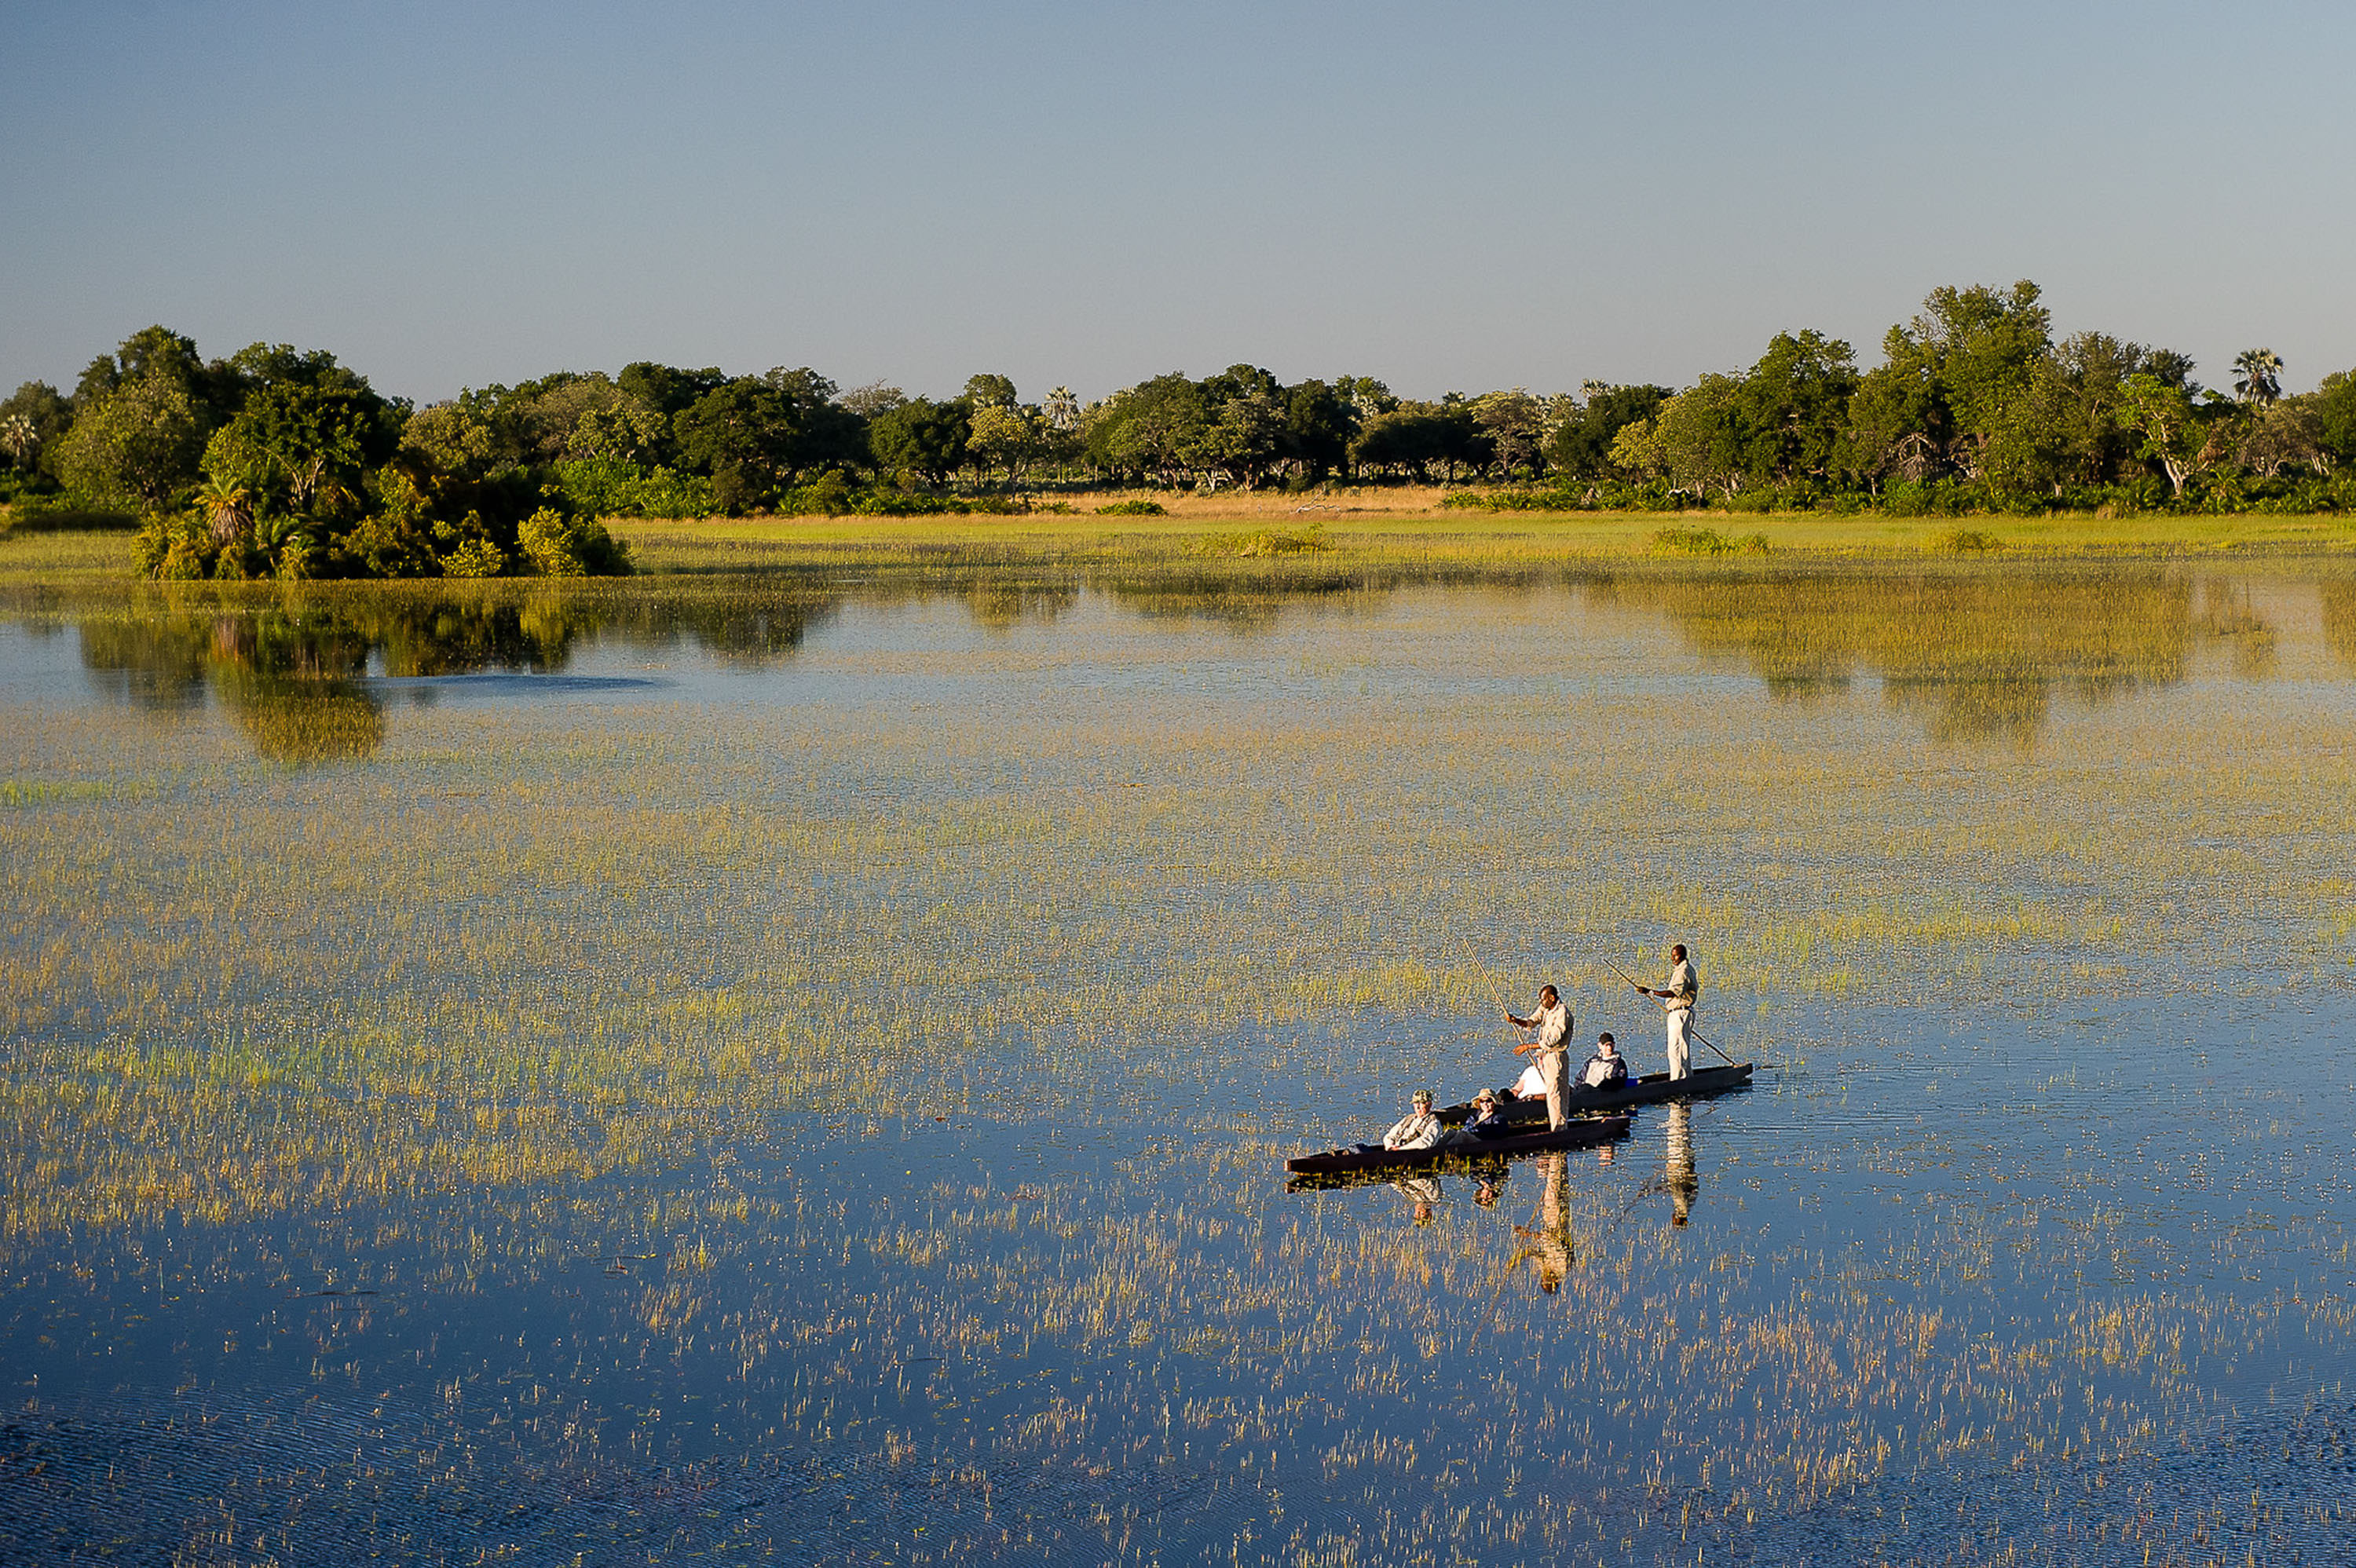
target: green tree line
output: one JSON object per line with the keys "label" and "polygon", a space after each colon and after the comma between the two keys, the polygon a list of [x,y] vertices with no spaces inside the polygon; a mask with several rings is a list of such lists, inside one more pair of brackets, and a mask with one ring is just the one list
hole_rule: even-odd
{"label": "green tree line", "polygon": [[980,373],[945,400],[878,384],[847,389],[807,366],[744,377],[647,362],[477,389],[422,409],[382,396],[330,354],[258,343],[225,359],[204,360],[187,336],[151,326],[94,359],[70,394],[29,381],[0,406],[1,484],[25,506],[135,513],[145,565],[162,577],[500,575],[626,571],[626,558],[596,520],[605,517],[1010,510],[1053,488],[1150,485],[1196,490],[1400,481],[1481,485],[1458,498],[1472,505],[1971,513],[2101,508],[2319,511],[2356,509],[2356,372],[2329,375],[2314,392],[2285,396],[2281,357],[2260,347],[2238,356],[2228,389],[2203,388],[2188,356],[2089,331],[2056,340],[2037,285],[1941,287],[1882,340],[1882,364],[1860,371],[1851,345],[1811,329],[1776,334],[1749,369],[1705,375],[1688,388],[1586,383],[1577,394],[1536,395],[1521,388],[1408,400],[1366,375],[1285,383],[1248,364],[1198,379],[1173,371],[1086,403],[1061,387],[1029,403],[1006,376]]}

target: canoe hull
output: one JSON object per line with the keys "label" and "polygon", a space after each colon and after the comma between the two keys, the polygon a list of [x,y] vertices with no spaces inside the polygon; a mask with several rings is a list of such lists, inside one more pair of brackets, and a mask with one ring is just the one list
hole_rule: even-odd
{"label": "canoe hull", "polygon": [[1590,1146],[1627,1136],[1630,1118],[1622,1115],[1581,1118],[1558,1129],[1418,1150],[1376,1150],[1336,1149],[1287,1160],[1286,1169],[1290,1173],[1310,1175],[1430,1170],[1455,1164],[1493,1161],[1523,1155]]}

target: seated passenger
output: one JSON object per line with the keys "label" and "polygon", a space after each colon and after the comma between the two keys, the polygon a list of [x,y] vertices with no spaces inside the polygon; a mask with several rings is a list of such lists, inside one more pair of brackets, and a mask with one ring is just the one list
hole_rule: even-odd
{"label": "seated passenger", "polygon": [[1412,1150],[1431,1148],[1438,1145],[1445,1129],[1432,1111],[1433,1096],[1429,1090],[1418,1090],[1412,1097],[1414,1110],[1386,1133],[1383,1146],[1386,1150]]}
{"label": "seated passenger", "polygon": [[1513,1085],[1509,1093],[1514,1099],[1534,1098],[1543,1099],[1545,1094],[1544,1076],[1539,1066],[1534,1062],[1528,1066]]}
{"label": "seated passenger", "polygon": [[1458,1131],[1454,1141],[1476,1141],[1511,1136],[1494,1093],[1483,1089],[1474,1099],[1472,1115]]}
{"label": "seated passenger", "polygon": [[1612,1034],[1607,1031],[1600,1035],[1596,1051],[1584,1065],[1578,1082],[1580,1088],[1593,1090],[1607,1090],[1623,1087],[1628,1080],[1627,1063],[1619,1054]]}

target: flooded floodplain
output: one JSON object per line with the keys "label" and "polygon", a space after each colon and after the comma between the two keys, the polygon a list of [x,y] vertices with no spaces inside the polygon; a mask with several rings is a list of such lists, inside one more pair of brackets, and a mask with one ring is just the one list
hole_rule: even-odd
{"label": "flooded floodplain", "polygon": [[[2356,580],[2341,565],[2151,563],[1546,571],[1492,581],[1029,574],[478,587],[15,590],[0,609],[0,1558],[229,1563],[1009,1562],[1292,1563],[2329,1562],[2356,1539],[2356,1182],[2351,1173],[2356,936]],[[1499,1010],[1547,983],[1657,1071],[1661,1019],[1611,968],[1658,973],[1669,940],[1694,947],[1707,1039],[1762,1071],[1737,1094],[1636,1111],[1628,1138],[1492,1174],[1292,1190],[1284,1157],[1378,1134],[1419,1085],[1453,1096],[1515,1073]]]}

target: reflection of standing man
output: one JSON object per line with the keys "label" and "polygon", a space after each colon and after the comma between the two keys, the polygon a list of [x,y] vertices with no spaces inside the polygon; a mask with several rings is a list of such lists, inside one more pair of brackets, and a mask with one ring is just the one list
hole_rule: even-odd
{"label": "reflection of standing man", "polygon": [[1690,1105],[1680,1101],[1669,1106],[1665,1128],[1667,1164],[1665,1185],[1672,1197],[1674,1209],[1673,1224],[1679,1227],[1687,1225],[1698,1186],[1692,1142]]}
{"label": "reflection of standing man", "polygon": [[1689,1077],[1690,1039],[1693,1012],[1698,997],[1698,976],[1682,943],[1670,947],[1671,971],[1662,988],[1634,987],[1640,993],[1664,999],[1665,1008],[1668,1077],[1673,1081]]}
{"label": "reflection of standing man", "polygon": [[1536,1029],[1537,1038],[1516,1048],[1515,1055],[1536,1052],[1547,1099],[1550,1130],[1563,1127],[1567,1123],[1568,1053],[1572,1018],[1566,1005],[1560,1002],[1555,987],[1549,984],[1541,988],[1538,1010],[1527,1019],[1506,1013],[1507,1019],[1518,1029]]}
{"label": "reflection of standing man", "polygon": [[1575,1256],[1569,1225],[1567,1184],[1567,1157],[1558,1152],[1542,1156],[1537,1162],[1545,1175],[1537,1230],[1516,1225],[1516,1232],[1524,1242],[1513,1263],[1515,1267],[1526,1259],[1535,1260],[1543,1291],[1552,1295],[1558,1290]]}

